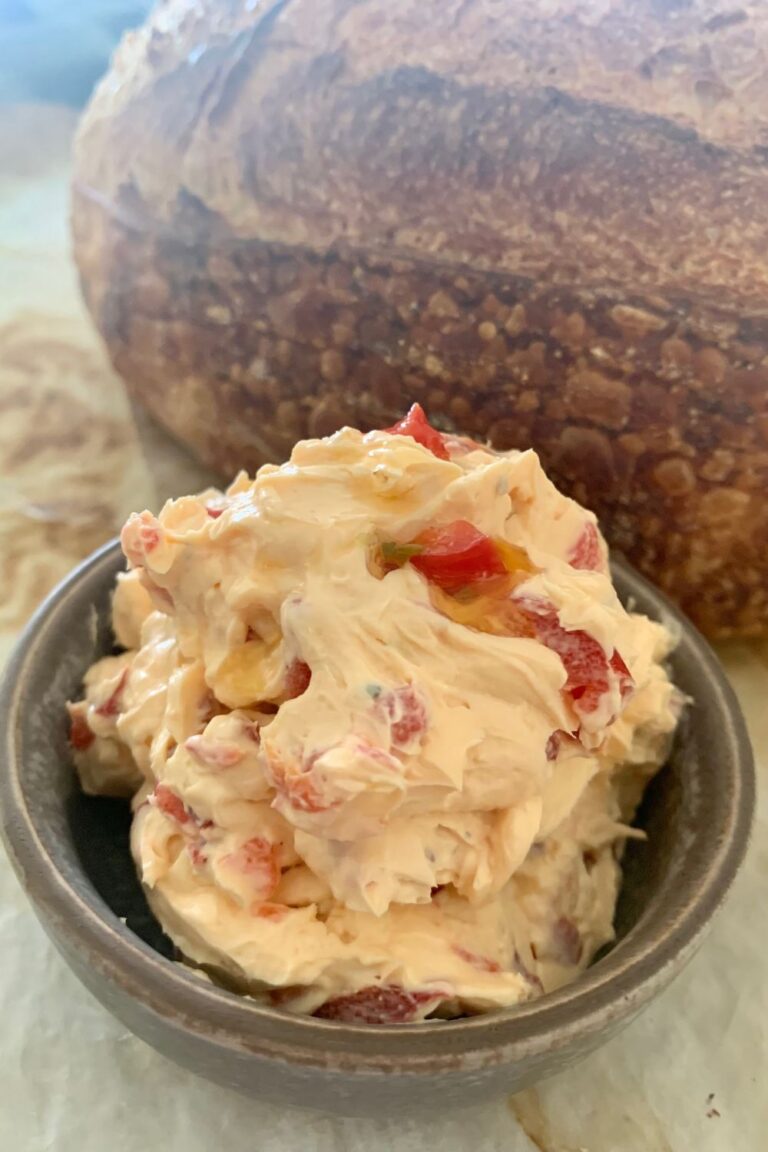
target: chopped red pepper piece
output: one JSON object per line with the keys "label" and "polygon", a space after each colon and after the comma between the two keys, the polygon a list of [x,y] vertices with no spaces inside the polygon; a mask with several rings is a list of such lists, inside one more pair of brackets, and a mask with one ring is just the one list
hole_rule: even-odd
{"label": "chopped red pepper piece", "polygon": [[121,710],[121,701],[122,693],[126,683],[128,675],[128,669],[124,669],[120,676],[117,684],[108,698],[102,704],[95,708],[95,713],[100,716],[107,717],[112,717],[118,715]]}
{"label": "chopped red pepper piece", "polygon": [[545,753],[548,761],[556,760],[564,746],[569,746],[572,748],[581,747],[579,739],[579,731],[573,732],[569,732],[561,729],[553,732],[550,736],[545,747]]}
{"label": "chopped red pepper piece", "polygon": [[303,767],[303,771],[299,771],[295,768],[290,772],[279,757],[268,754],[269,770],[275,790],[288,801],[290,805],[298,811],[314,813],[326,811],[329,806],[323,799],[311,775],[315,757],[311,757]]}
{"label": "chopped red pepper piece", "polygon": [[436,1006],[444,996],[433,991],[419,991],[409,992],[397,985],[368,986],[354,993],[329,1000],[314,1012],[314,1016],[349,1023],[391,1024],[408,1022],[416,1017],[421,1005],[432,1002]]}
{"label": "chopped red pepper piece", "polygon": [[592,522],[586,522],[576,543],[568,556],[568,561],[575,569],[602,571],[604,564],[600,546],[598,530]]}
{"label": "chopped red pepper piece", "polygon": [[260,918],[269,920],[278,921],[282,920],[291,911],[290,907],[284,904],[269,902],[256,903],[252,907],[252,914]]}
{"label": "chopped red pepper piece", "polygon": [[565,691],[570,697],[577,712],[583,715],[596,711],[603,695],[610,689],[609,668],[617,674],[622,699],[632,691],[633,683],[629,670],[618,652],[614,651],[609,661],[597,639],[582,630],[567,631],[560,622],[554,606],[546,602],[521,597],[516,602],[530,617],[537,638],[560,657],[567,674]]}
{"label": "chopped red pepper piece", "polygon": [[498,973],[502,971],[501,965],[496,961],[489,957],[482,956],[469,950],[458,944],[453,944],[453,951],[463,960],[480,971],[491,973]]}
{"label": "chopped red pepper piece", "polygon": [[158,519],[148,511],[144,510],[141,514],[132,513],[121,531],[121,542],[124,553],[134,567],[139,567],[143,565],[147,556],[158,546],[162,538],[163,530]]}
{"label": "chopped red pepper piece", "polygon": [[560,730],[555,730],[550,736],[547,741],[545,748],[545,753],[547,761],[554,761],[559,753],[561,742]]}
{"label": "chopped red pepper piece", "polygon": [[306,777],[294,776],[288,779],[284,790],[290,805],[298,811],[316,813],[326,811],[329,805],[324,802],[312,780]]}
{"label": "chopped red pepper piece", "polygon": [[561,916],[555,922],[552,929],[551,946],[551,955],[558,963],[572,965],[578,964],[581,958],[583,950],[583,943],[580,933],[573,920],[565,916]]}
{"label": "chopped red pepper piece", "polygon": [[391,723],[391,736],[393,744],[397,747],[407,746],[416,737],[421,737],[427,728],[427,717],[425,705],[421,697],[412,685],[405,685],[397,689],[382,693],[376,697],[376,707],[385,713]]}
{"label": "chopped red pepper piece", "polygon": [[159,810],[182,825],[189,823],[192,817],[180,797],[167,786],[163,784],[157,784],[153,794],[154,803]]}
{"label": "chopped red pepper piece", "polygon": [[523,962],[517,950],[514,954],[512,969],[523,977],[526,981],[532,987],[536,988],[538,992],[543,993],[544,989],[542,982],[538,976],[530,971]]}
{"label": "chopped red pepper piece", "polygon": [[602,696],[609,688],[608,675],[608,661],[599,642],[583,630],[568,631],[561,625],[554,608],[548,607],[542,611],[535,610],[536,632],[538,638],[561,658],[567,674],[565,690],[578,706],[577,710],[589,713],[596,710]]}
{"label": "chopped red pepper piece", "polygon": [[218,742],[196,734],[185,741],[184,747],[197,761],[207,767],[217,770],[233,767],[242,761],[244,757],[243,751],[231,742]]}
{"label": "chopped red pepper piece", "polygon": [[88,724],[83,706],[73,705],[70,709],[70,725],[69,740],[70,744],[75,750],[82,751],[86,749],[93,743],[95,736]]}
{"label": "chopped red pepper piece", "polygon": [[404,418],[395,425],[384,430],[393,435],[408,436],[430,451],[437,457],[444,460],[451,458],[440,433],[430,425],[422,408],[418,403],[414,403]]}
{"label": "chopped red pepper piece", "polygon": [[262,900],[266,900],[274,891],[280,879],[281,870],[278,861],[278,848],[263,837],[255,837],[240,846],[237,850],[227,857],[227,863],[240,872],[250,877]]}
{"label": "chopped red pepper piece", "polygon": [[427,529],[418,536],[413,543],[421,547],[421,552],[410,557],[410,563],[431,582],[447,592],[453,592],[484,579],[502,575],[507,571],[501,551],[495,541],[480,531],[467,521],[459,520],[445,526]]}
{"label": "chopped red pepper piece", "polygon": [[256,721],[246,721],[244,724],[244,735],[258,747],[261,743],[261,725]]}
{"label": "chopped red pepper piece", "polygon": [[634,687],[634,682],[628,667],[622,658],[618,651],[614,650],[609,662],[610,667],[617,675],[619,682],[619,689],[622,701],[632,694]]}
{"label": "chopped red pepper piece", "polygon": [[467,592],[475,595],[481,582],[506,576],[510,589],[515,583],[523,582],[537,571],[524,549],[501,538],[492,538],[483,533],[468,521],[458,520],[445,525],[428,528],[409,542],[384,541],[379,546],[373,569],[377,574],[386,573],[409,563],[426,577],[434,586],[451,595]]}
{"label": "chopped red pepper piece", "polygon": [[187,850],[194,867],[202,867],[206,863],[208,858],[205,849],[205,841],[202,839],[190,842],[187,846]]}
{"label": "chopped red pepper piece", "polygon": [[286,668],[285,687],[285,694],[287,699],[293,699],[302,695],[309,686],[312,674],[310,667],[303,661],[296,659]]}

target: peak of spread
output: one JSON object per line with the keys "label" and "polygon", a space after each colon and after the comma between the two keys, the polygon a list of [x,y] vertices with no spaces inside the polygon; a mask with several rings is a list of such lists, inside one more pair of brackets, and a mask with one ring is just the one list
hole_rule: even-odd
{"label": "peak of spread", "polygon": [[397,1022],[512,1005],[571,979],[610,936],[620,874],[616,854],[645,782],[663,761],[681,704],[662,664],[672,642],[662,626],[624,610],[614,591],[595,517],[556,491],[533,452],[496,453],[467,439],[438,433],[417,405],[394,428],[365,435],[353,429],[297,444],[288,463],[238,477],[226,493],[210,492],[169,502],[158,516],[132,515],[121,534],[131,571],[119,578],[114,601],[114,629],[125,654],[99,661],[86,676],[85,699],[70,706],[74,754],[85,790],[134,796],[133,853],[153,910],[189,961],[227,972],[246,991],[268,990],[283,1007],[341,1020]]}

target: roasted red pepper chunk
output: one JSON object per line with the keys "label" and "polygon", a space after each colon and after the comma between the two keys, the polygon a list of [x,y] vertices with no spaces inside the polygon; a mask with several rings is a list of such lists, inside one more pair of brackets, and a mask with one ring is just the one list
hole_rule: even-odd
{"label": "roasted red pepper chunk", "polygon": [[184,748],[201,764],[211,769],[218,770],[234,767],[242,761],[245,753],[232,742],[219,742],[208,739],[200,735],[194,735],[185,741]]}
{"label": "roasted red pepper chunk", "polygon": [[188,853],[193,865],[197,868],[204,866],[207,862],[207,853],[205,850],[205,841],[202,839],[190,842],[187,846]]}
{"label": "roasted red pepper chunk", "polygon": [[480,531],[467,521],[457,520],[448,525],[428,529],[417,536],[413,543],[421,549],[418,553],[410,557],[410,563],[432,583],[449,593],[454,592],[488,578],[504,575],[507,571],[501,550],[494,540]]}
{"label": "roasted red pepper chunk", "polygon": [[384,431],[394,435],[408,436],[430,451],[437,457],[444,460],[450,459],[449,453],[443,439],[442,435],[430,425],[422,408],[418,403],[414,403],[404,418],[396,424]]}
{"label": "roasted red pepper chunk", "polygon": [[117,684],[107,699],[95,709],[95,713],[104,717],[113,717],[119,715],[121,708],[121,701],[122,695],[128,676],[128,670],[124,669],[119,678]]}
{"label": "roasted red pepper chunk", "polygon": [[[496,634],[537,639],[560,657],[567,675],[565,690],[578,714],[594,713],[611,685],[611,672],[616,676],[622,701],[634,689],[631,674],[618,651],[607,657],[598,641],[584,630],[568,630],[561,624],[554,606],[543,600],[509,595],[515,579],[524,581],[537,570],[524,550],[501,539],[490,538],[466,520],[458,520],[446,525],[427,529],[408,543],[384,542],[380,548],[380,562],[385,572],[409,563],[436,588],[453,598],[469,590],[473,599],[446,600],[440,607],[452,620]],[[589,522],[570,558],[575,567],[603,567],[597,528]],[[556,758],[560,741],[551,737],[546,750],[548,759]],[[477,593],[491,591],[491,596],[477,597]],[[497,580],[506,576],[507,582]]]}
{"label": "roasted red pepper chunk", "polygon": [[565,691],[570,697],[578,714],[588,714],[596,711],[603,696],[610,688],[609,669],[618,675],[620,693],[622,700],[632,691],[633,683],[629,670],[620,655],[615,650],[609,661],[598,641],[584,630],[567,631],[560,622],[554,606],[545,602],[520,598],[518,604],[530,617],[536,638],[560,657],[567,674]]}
{"label": "roasted red pepper chunk", "polygon": [[368,986],[355,993],[329,1000],[314,1012],[314,1016],[349,1023],[388,1024],[405,1023],[415,1019],[422,1005],[432,1003],[436,1006],[442,998],[441,994],[431,991],[407,991],[399,985]]}
{"label": "roasted red pepper chunk", "polygon": [[379,546],[378,559],[379,566],[385,573],[409,563],[424,576],[431,584],[450,595],[481,590],[483,582],[507,576],[514,581],[524,580],[537,571],[524,549],[501,538],[491,538],[466,520],[457,520],[445,525],[430,527],[408,542],[383,541]]}
{"label": "roasted red pepper chunk", "polygon": [[501,965],[496,961],[489,957],[478,954],[457,944],[453,944],[453,951],[464,961],[480,971],[494,974],[502,971]]}
{"label": "roasted red pepper chunk", "polygon": [[252,906],[252,914],[257,917],[264,919],[275,921],[281,921],[291,911],[290,907],[284,904],[271,902],[266,902],[258,903]]}
{"label": "roasted red pepper chunk", "polygon": [[157,808],[170,818],[182,825],[194,820],[181,798],[166,785],[157,783],[153,794],[154,802]]}
{"label": "roasted red pepper chunk", "polygon": [[131,515],[121,531],[121,542],[124,553],[134,567],[139,567],[143,565],[146,558],[160,543],[163,531],[159,520],[147,510],[139,514],[135,513]]}
{"label": "roasted red pepper chunk", "polygon": [[299,811],[314,813],[326,811],[328,807],[311,779],[304,777],[294,777],[288,780],[284,790],[292,807]]}
{"label": "roasted red pepper chunk", "polygon": [[286,699],[293,699],[302,695],[309,686],[312,674],[310,667],[303,661],[296,659],[287,667],[285,677],[285,693]]}
{"label": "roasted red pepper chunk", "polygon": [[391,723],[391,735],[393,744],[397,747],[408,745],[412,740],[423,735],[427,727],[427,716],[424,702],[412,685],[405,685],[397,689],[382,693],[376,697],[376,705],[387,716]]}
{"label": "roasted red pepper chunk", "polygon": [[550,947],[550,954],[559,964],[576,965],[581,959],[583,951],[583,943],[581,935],[574,921],[570,917],[562,916],[553,923]]}
{"label": "roasted red pepper chunk", "polygon": [[244,721],[244,734],[248,740],[249,740],[259,747],[261,743],[261,726],[259,722],[255,721]]}
{"label": "roasted red pepper chunk", "polygon": [[227,857],[227,862],[236,870],[249,877],[260,894],[262,900],[266,900],[274,891],[280,880],[281,871],[278,861],[278,848],[263,837],[255,837],[240,846],[234,853]]}
{"label": "roasted red pepper chunk", "polygon": [[586,522],[576,543],[568,556],[568,561],[572,567],[582,570],[602,571],[604,566],[603,557],[601,551],[598,530],[592,522]]}
{"label": "roasted red pepper chunk", "polygon": [[536,988],[541,993],[545,992],[541,979],[535,974],[530,971],[523,962],[517,950],[515,950],[512,968],[532,987]]}
{"label": "roasted red pepper chunk", "polygon": [[316,813],[326,811],[329,806],[324,800],[311,775],[315,757],[310,757],[304,765],[302,771],[289,771],[279,757],[269,758],[269,769],[275,789],[297,811]]}
{"label": "roasted red pepper chunk", "polygon": [[83,751],[91,745],[95,739],[95,735],[89,726],[82,706],[70,706],[70,724],[69,741],[72,748],[79,751]]}
{"label": "roasted red pepper chunk", "polygon": [[618,677],[620,694],[622,701],[631,695],[634,687],[634,682],[628,667],[622,658],[618,651],[614,650],[609,662],[610,667]]}
{"label": "roasted red pepper chunk", "polygon": [[548,739],[545,748],[546,760],[551,761],[556,760],[564,744],[574,744],[578,743],[578,739],[576,735],[562,730],[555,730]]}
{"label": "roasted red pepper chunk", "polygon": [[543,612],[535,612],[537,637],[560,657],[567,674],[565,689],[580,710],[588,713],[596,710],[603,695],[609,688],[608,662],[600,643],[583,630],[567,631],[560,623],[554,608],[548,608]]}
{"label": "roasted red pepper chunk", "polygon": [[[622,701],[632,692],[632,677],[620,654],[614,651],[609,659],[597,640],[584,630],[568,630],[561,624],[554,606],[545,600],[509,595],[514,579],[525,581],[536,570],[524,550],[503,540],[489,537],[467,521],[459,520],[446,525],[427,529],[407,544],[385,543],[380,547],[384,570],[410,563],[432,584],[451,598],[469,590],[475,598],[468,602],[452,599],[441,604],[442,610],[454,620],[496,634],[537,639],[560,657],[567,674],[565,689],[578,713],[585,715],[596,711],[603,696],[611,687],[611,671],[616,675]],[[558,749],[553,740],[547,749],[548,758],[555,758]],[[599,542],[596,529],[590,525],[594,532],[595,556],[599,557]],[[483,599],[475,594],[485,591],[491,594]]]}

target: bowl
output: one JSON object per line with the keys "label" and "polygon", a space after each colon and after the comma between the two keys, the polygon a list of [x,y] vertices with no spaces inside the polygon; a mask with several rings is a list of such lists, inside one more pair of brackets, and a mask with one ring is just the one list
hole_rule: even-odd
{"label": "bowl", "polygon": [[96,552],[55,589],[30,622],[8,667],[0,693],[0,804],[3,834],[12,863],[42,925],[77,976],[119,1020],[163,1054],[202,1075],[244,1093],[289,1104],[352,1115],[432,1110],[520,1089],[560,1069],[608,1039],[670,982],[695,953],[744,856],[754,805],[754,770],[749,742],[736,699],[707,643],[664,597],[622,562],[614,563],[614,579],[623,601],[679,630],[680,640],[670,662],[675,682],[691,698],[667,764],[649,786],[637,819],[648,840],[628,843],[614,942],[574,984],[518,1008],[452,1021],[386,1026],[354,1025],[297,1016],[218,987],[174,959],[173,948],[149,913],[128,852],[128,805],[80,794],[69,753],[65,701],[79,695],[82,675],[93,660],[111,651],[110,602],[114,579],[124,560],[115,542]]}

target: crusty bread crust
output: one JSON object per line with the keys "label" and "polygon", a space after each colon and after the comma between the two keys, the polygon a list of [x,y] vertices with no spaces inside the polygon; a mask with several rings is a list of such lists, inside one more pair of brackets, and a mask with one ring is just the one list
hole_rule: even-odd
{"label": "crusty bread crust", "polygon": [[345,421],[368,425],[391,422],[411,399],[421,399],[444,427],[464,427],[502,447],[536,445],[557,481],[598,511],[611,542],[672,593],[712,636],[768,631],[768,198],[768,6],[705,0],[545,0],[534,5],[517,0],[274,0],[256,5],[184,1],[161,5],[145,28],[126,37],[83,119],[77,142],[73,215],[75,243],[85,294],[118,368],[157,417],[222,472],[283,456],[296,436],[326,433]]}

